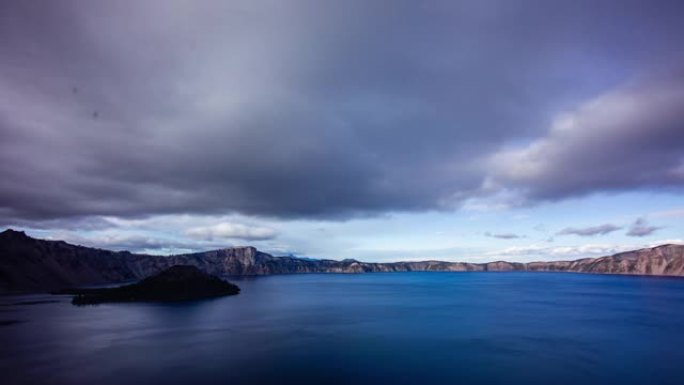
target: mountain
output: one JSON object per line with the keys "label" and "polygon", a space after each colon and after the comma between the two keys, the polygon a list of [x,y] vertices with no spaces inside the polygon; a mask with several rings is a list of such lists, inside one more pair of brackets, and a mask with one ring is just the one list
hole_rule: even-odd
{"label": "mountain", "polygon": [[684,276],[684,245],[665,245],[596,258],[588,258],[571,261],[560,261],[521,263],[500,261],[480,264],[474,263],[431,261],[380,263],[367,263],[349,259],[340,261],[307,259],[292,257],[275,257],[259,251],[253,247],[236,247],[196,253],[167,256],[158,256],[111,251],[68,244],[63,241],[51,241],[32,238],[22,232],[9,229],[0,234],[0,291],[40,291],[87,285],[92,285],[139,280],[156,274],[172,266],[181,265],[195,266],[207,273],[218,276],[235,275],[258,275],[304,273],[349,273],[427,271],[547,271],[592,273]]}

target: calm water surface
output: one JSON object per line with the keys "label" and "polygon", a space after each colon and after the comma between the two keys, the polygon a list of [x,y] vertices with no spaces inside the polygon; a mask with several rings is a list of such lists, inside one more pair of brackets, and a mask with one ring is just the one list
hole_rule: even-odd
{"label": "calm water surface", "polygon": [[243,293],[234,297],[180,304],[111,304],[88,307],[72,307],[68,298],[43,295],[0,297],[0,370],[5,384],[372,384],[684,384],[684,279],[544,273],[392,273],[356,275],[290,275],[238,280]]}

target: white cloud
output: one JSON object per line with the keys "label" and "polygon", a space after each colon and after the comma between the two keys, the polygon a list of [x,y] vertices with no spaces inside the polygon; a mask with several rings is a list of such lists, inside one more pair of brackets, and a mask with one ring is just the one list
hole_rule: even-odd
{"label": "white cloud", "polygon": [[573,246],[560,246],[550,247],[546,245],[532,244],[531,245],[511,247],[488,253],[487,256],[497,259],[501,259],[514,258],[514,260],[564,260],[577,259],[587,257],[595,257],[613,254],[640,248],[640,246],[626,245],[602,244],[589,244]]}
{"label": "white cloud", "polygon": [[134,234],[122,232],[115,230],[107,230],[83,235],[72,231],[57,231],[50,234],[47,238],[55,240],[63,240],[69,243],[91,247],[113,250],[127,250],[133,252],[153,253],[157,254],[171,253],[181,251],[193,251],[197,250],[197,244],[180,240],[142,234]]}
{"label": "white cloud", "polygon": [[655,212],[648,215],[651,217],[684,217],[684,208],[673,208],[673,209]]}
{"label": "white cloud", "polygon": [[189,228],[185,232],[186,235],[197,239],[207,240],[230,239],[255,240],[266,240],[275,238],[278,234],[276,230],[272,228],[263,226],[252,226],[236,223],[223,222],[209,226],[202,226]]}
{"label": "white cloud", "polygon": [[684,239],[665,239],[661,240],[655,241],[648,245],[648,247],[655,247],[660,245],[671,244],[684,244]]}

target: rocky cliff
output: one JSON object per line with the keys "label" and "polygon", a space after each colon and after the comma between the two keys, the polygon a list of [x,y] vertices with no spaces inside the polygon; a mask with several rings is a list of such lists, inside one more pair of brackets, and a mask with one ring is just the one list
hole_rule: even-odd
{"label": "rocky cliff", "polygon": [[479,264],[473,263],[430,261],[383,263],[367,263],[349,259],[340,261],[303,259],[291,257],[274,257],[250,247],[229,248],[190,254],[175,255],[166,257],[118,252],[72,245],[65,242],[34,239],[19,231],[7,230],[0,234],[0,291],[33,291],[59,289],[67,287],[139,280],[158,273],[172,266],[181,265],[195,266],[210,274],[221,276],[232,275],[258,275],[304,273],[354,273],[377,272],[440,271],[548,271],[594,273],[684,276],[684,245],[665,245],[597,258],[589,258],[570,261],[515,263],[502,261]]}

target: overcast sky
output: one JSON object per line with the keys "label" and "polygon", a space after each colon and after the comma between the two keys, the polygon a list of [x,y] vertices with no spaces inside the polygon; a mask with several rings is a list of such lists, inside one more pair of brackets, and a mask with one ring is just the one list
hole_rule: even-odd
{"label": "overcast sky", "polygon": [[23,229],[34,235],[100,247],[163,254],[249,244],[274,254],[376,261],[438,258],[463,261],[561,259],[598,255],[684,239],[684,5],[681,1],[580,0],[566,1],[254,1],[66,1],[3,0],[0,11],[0,226]]}

